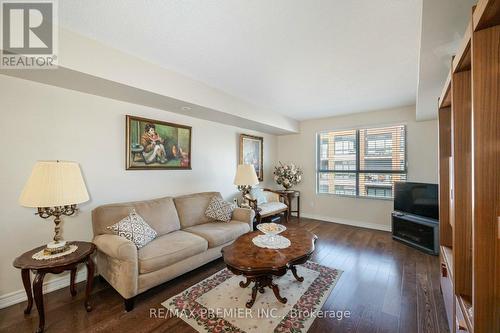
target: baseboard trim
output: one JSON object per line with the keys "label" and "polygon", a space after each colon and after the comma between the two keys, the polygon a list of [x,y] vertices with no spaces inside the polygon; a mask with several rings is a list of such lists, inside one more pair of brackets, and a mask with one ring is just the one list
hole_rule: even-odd
{"label": "baseboard trim", "polygon": [[[12,305],[20,303],[27,300],[25,289],[21,289],[16,291],[2,295],[0,297],[0,309],[2,309]],[[63,276],[59,276],[52,279],[43,283],[43,293],[45,294],[69,286],[70,282],[70,277],[68,273]],[[87,275],[86,268],[79,270],[75,278],[76,283],[86,280]]]}
{"label": "baseboard trim", "polygon": [[315,214],[301,213],[301,217],[336,223],[348,225],[365,228],[371,229],[391,232],[393,228],[389,225],[382,225],[373,223],[358,221],[351,220],[340,218],[334,217],[330,217],[318,215]]}

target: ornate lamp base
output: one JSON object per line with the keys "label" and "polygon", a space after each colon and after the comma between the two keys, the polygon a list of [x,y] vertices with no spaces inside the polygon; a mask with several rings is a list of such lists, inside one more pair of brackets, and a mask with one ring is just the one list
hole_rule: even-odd
{"label": "ornate lamp base", "polygon": [[71,216],[77,212],[77,208],[75,204],[72,205],[70,205],[51,207],[38,207],[38,211],[36,214],[40,216],[41,218],[46,219],[52,216],[55,216],[54,222],[55,226],[54,230],[55,234],[52,242],[48,243],[44,251],[44,255],[52,255],[65,252],[69,250],[69,247],[66,241],[62,240],[60,232],[61,215]]}
{"label": "ornate lamp base", "polygon": [[239,185],[238,184],[237,189],[242,192],[242,196],[244,197],[245,195],[249,194],[252,188],[252,186],[248,185]]}
{"label": "ornate lamp base", "polygon": [[65,240],[61,240],[57,241],[49,242],[44,250],[44,254],[49,255],[51,255],[64,252],[68,250],[70,248]]}

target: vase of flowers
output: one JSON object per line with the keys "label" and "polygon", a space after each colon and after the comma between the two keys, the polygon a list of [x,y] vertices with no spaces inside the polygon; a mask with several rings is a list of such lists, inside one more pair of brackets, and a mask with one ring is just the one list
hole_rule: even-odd
{"label": "vase of flowers", "polygon": [[282,186],[287,190],[291,189],[294,186],[301,182],[303,172],[301,168],[292,163],[288,164],[284,164],[280,161],[278,166],[275,166],[273,174],[274,174],[274,179],[278,185]]}

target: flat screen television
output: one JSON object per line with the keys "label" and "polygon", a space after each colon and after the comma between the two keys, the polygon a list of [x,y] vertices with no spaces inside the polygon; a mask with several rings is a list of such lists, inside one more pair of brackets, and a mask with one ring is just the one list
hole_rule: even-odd
{"label": "flat screen television", "polygon": [[394,210],[403,213],[407,213],[439,220],[438,195],[438,184],[407,182],[395,182],[394,206]]}

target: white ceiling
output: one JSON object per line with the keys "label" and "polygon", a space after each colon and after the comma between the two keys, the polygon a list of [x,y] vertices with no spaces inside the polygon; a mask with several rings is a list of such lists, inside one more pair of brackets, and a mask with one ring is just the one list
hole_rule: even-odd
{"label": "white ceiling", "polygon": [[297,119],[307,119],[382,109],[415,104],[417,84],[417,64],[420,30],[421,0],[247,0],[186,0],[180,1],[166,0],[65,0],[59,2],[59,21],[64,27],[169,69],[185,75],[259,106],[276,111]]}

